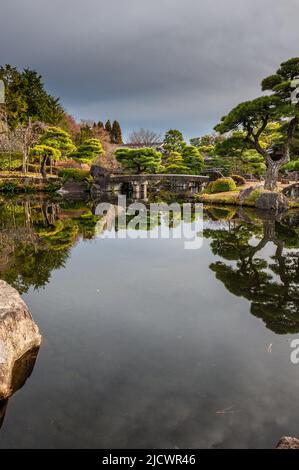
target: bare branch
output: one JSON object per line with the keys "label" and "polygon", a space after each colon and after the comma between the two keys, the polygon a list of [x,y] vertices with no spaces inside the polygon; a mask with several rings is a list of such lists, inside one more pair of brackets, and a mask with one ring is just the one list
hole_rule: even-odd
{"label": "bare branch", "polygon": [[132,132],[129,136],[129,143],[135,144],[146,145],[151,145],[160,143],[162,139],[161,135],[147,129],[140,128],[142,129],[132,131]]}

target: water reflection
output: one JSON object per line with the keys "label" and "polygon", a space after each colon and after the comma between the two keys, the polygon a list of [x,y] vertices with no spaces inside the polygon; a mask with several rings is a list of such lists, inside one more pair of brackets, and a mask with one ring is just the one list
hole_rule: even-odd
{"label": "water reflection", "polygon": [[[109,217],[100,219],[95,216],[96,201],[32,200],[5,201],[0,206],[0,268],[2,277],[26,294],[25,298],[42,332],[44,340],[30,383],[13,398],[1,432],[0,447],[45,447],[128,448],[273,447],[283,434],[295,435],[298,430],[298,370],[290,361],[290,337],[274,334],[299,331],[298,294],[299,215],[291,212],[278,220],[254,212],[222,207],[206,207],[203,249],[192,252],[184,250],[178,240],[101,240],[98,233],[112,228]],[[8,402],[0,404],[1,421]],[[174,227],[180,222],[174,219],[170,222]],[[146,221],[143,231],[152,225]],[[257,319],[253,315],[263,319],[267,327]]]}
{"label": "water reflection", "polygon": [[[207,228],[204,233],[205,237],[211,239],[211,246],[213,254],[220,257],[224,260],[213,262],[210,267],[217,277],[232,294],[248,299],[251,304],[250,310],[252,314],[262,319],[268,328],[278,334],[295,333],[299,332],[299,294],[298,290],[299,276],[299,257],[297,249],[299,245],[299,219],[297,213],[291,213],[277,218],[266,213],[257,214],[251,211],[241,210],[234,214],[232,210],[219,209],[218,220],[231,220],[218,228]],[[274,254],[267,256],[264,249],[271,243],[274,247]],[[215,208],[210,210],[215,219]]]}
{"label": "water reflection", "polygon": [[0,276],[23,294],[31,287],[38,288],[43,287],[48,283],[53,270],[64,267],[72,246],[80,239],[93,239],[95,226],[98,219],[92,212],[92,203],[81,202],[71,203],[64,201],[58,203],[56,202],[26,199],[21,201],[7,201],[0,205]]}
{"label": "water reflection", "polygon": [[[12,372],[11,379],[11,396],[20,389],[22,388],[25,383],[32,373],[34,368],[39,349],[35,348],[29,351],[15,362]],[[7,409],[9,398],[4,400],[0,400],[0,428],[2,427]]]}
{"label": "water reflection", "polygon": [[[251,302],[250,310],[253,315],[263,319],[267,327],[276,333],[299,333],[299,295],[297,287],[299,280],[298,250],[299,246],[299,214],[294,211],[279,217],[250,210],[214,206],[205,208],[206,227],[204,231],[204,237],[211,240],[211,247],[213,254],[222,260],[211,263],[210,268],[224,285],[228,291],[237,296],[245,298]],[[56,201],[27,199],[19,201],[7,201],[0,205],[0,276],[23,294],[32,286],[36,289],[44,286],[49,282],[52,271],[64,267],[73,246],[82,239],[91,239],[103,232],[112,230],[112,223],[108,213],[105,218],[94,215],[98,201]],[[171,228],[176,227],[181,220],[176,220],[177,214],[173,214],[167,222]],[[140,230],[151,230],[156,226],[149,217]],[[269,245],[274,246],[274,253],[270,256],[265,255],[265,248]],[[133,215],[126,215],[126,222],[129,227]],[[156,218],[155,223],[160,224],[164,216]]]}

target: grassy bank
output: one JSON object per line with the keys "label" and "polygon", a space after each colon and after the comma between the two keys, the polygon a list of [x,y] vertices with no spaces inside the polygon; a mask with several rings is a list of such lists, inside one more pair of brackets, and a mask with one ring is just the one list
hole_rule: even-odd
{"label": "grassy bank", "polygon": [[[228,205],[240,205],[250,207],[255,207],[255,197],[250,197],[241,203],[239,199],[240,192],[250,187],[258,187],[262,184],[258,182],[249,182],[244,185],[240,186],[236,189],[232,191],[210,194],[204,192],[196,196],[196,200],[207,204]],[[289,198],[289,204],[290,208],[299,208],[299,201],[291,200]],[[278,191],[281,192],[287,185],[283,184],[279,184]]]}
{"label": "grassy bank", "polygon": [[0,172],[0,193],[5,194],[26,194],[38,192],[44,192],[49,193],[57,191],[62,185],[62,179],[58,177],[53,175],[49,175],[46,181],[42,179],[40,174],[27,174],[19,173],[15,172],[12,174],[8,172]]}

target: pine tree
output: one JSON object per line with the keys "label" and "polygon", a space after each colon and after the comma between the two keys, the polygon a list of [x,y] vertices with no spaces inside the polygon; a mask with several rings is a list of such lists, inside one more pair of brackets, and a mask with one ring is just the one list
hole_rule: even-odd
{"label": "pine tree", "polygon": [[103,129],[104,127],[104,123],[102,121],[98,121],[97,126],[99,129]]}
{"label": "pine tree", "polygon": [[105,125],[105,129],[111,136],[112,128],[111,123],[109,119],[108,119]]}
{"label": "pine tree", "polygon": [[113,123],[112,128],[111,135],[111,139],[112,143],[118,144],[122,144],[122,133],[121,128],[119,122],[115,120]]}

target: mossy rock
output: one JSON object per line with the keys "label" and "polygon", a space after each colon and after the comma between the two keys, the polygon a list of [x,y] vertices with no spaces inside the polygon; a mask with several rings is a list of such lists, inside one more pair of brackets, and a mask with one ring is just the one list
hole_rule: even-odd
{"label": "mossy rock", "polygon": [[253,206],[254,208],[256,201],[256,200],[260,194],[264,191],[264,187],[261,185],[259,186],[252,186],[241,191],[239,195],[239,201],[240,205]]}

